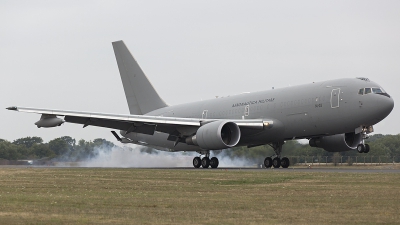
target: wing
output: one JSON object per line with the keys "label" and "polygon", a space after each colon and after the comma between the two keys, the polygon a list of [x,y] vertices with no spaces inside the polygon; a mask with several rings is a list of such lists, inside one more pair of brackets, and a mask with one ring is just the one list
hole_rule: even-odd
{"label": "wing", "polygon": [[[51,127],[58,126],[65,122],[80,124],[84,127],[89,126],[95,126],[123,130],[128,133],[132,132],[144,134],[153,135],[155,131],[166,133],[176,137],[181,136],[188,136],[196,133],[197,129],[203,125],[221,119],[208,119],[192,118],[170,117],[150,116],[142,115],[120,114],[113,114],[90,112],[59,110],[32,108],[22,107],[9,107],[8,110],[12,110],[22,112],[42,114],[41,119],[35,123],[38,127]],[[259,119],[228,120],[237,124],[240,129],[262,130],[267,127],[269,128],[273,126],[273,120]],[[57,117],[58,116],[64,116],[64,120]]]}

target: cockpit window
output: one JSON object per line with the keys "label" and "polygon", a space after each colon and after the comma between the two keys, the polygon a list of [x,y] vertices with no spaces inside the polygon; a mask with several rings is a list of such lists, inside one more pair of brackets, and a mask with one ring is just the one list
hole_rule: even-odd
{"label": "cockpit window", "polygon": [[364,95],[372,93],[382,95],[389,97],[390,97],[390,95],[386,93],[384,89],[382,88],[377,87],[374,87],[370,88],[365,88],[359,89],[359,90],[358,94],[360,95]]}
{"label": "cockpit window", "polygon": [[372,92],[377,94],[380,93],[384,93],[384,91],[383,91],[379,88],[372,88]]}

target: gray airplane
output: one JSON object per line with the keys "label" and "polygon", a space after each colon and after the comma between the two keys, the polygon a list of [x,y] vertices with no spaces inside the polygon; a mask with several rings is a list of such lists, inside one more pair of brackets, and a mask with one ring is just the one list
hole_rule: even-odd
{"label": "gray airplane", "polygon": [[281,157],[282,146],[286,140],[301,139],[308,139],[311,146],[323,148],[327,151],[335,152],[356,150],[360,153],[366,153],[370,151],[369,145],[364,143],[369,133],[373,132],[373,125],[379,122],[389,115],[394,106],[394,102],[390,95],[378,84],[366,78],[351,78],[340,79],[250,93],[246,93],[220,98],[172,106],[167,105],[158,94],[122,40],[112,43],[130,112],[130,114],[116,114],[17,107],[9,107],[8,110],[41,114],[41,119],[34,124],[40,127],[54,127],[59,126],[65,122],[81,124],[85,127],[90,126],[97,126],[120,130],[121,138],[115,131],[111,132],[122,143],[132,143],[170,152],[183,151],[195,151],[201,155],[193,158],[193,164],[194,168],[218,168],[219,162],[215,156],[210,159],[210,151],[231,148],[237,146],[245,146],[249,148],[268,144],[275,150],[275,156],[266,157],[264,161],[265,167],[287,168],[290,163],[287,157]]}

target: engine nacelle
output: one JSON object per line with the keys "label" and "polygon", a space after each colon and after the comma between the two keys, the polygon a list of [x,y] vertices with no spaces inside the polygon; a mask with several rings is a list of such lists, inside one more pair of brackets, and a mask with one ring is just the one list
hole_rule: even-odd
{"label": "engine nacelle", "polygon": [[64,123],[64,120],[55,116],[56,115],[49,115],[43,114],[40,119],[40,120],[35,123],[35,126],[36,124],[38,128],[43,127],[45,127],[46,128],[59,126]]}
{"label": "engine nacelle", "polygon": [[309,140],[309,143],[311,147],[318,147],[322,148],[327,151],[332,152],[339,152],[344,151],[355,150],[356,149],[358,144],[362,143],[362,133],[355,134],[354,132],[350,133],[340,134],[334,135],[321,137],[317,138],[313,138]]}
{"label": "engine nacelle", "polygon": [[233,147],[239,142],[241,135],[240,129],[236,123],[227,121],[216,121],[204,125],[199,128],[194,136],[186,138],[186,143],[190,145],[196,145],[202,148],[202,149],[213,150],[225,149],[228,148]]}

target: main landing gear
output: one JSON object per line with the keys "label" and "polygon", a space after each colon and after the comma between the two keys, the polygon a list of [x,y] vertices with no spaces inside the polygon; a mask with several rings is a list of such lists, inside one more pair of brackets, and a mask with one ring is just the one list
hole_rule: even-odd
{"label": "main landing gear", "polygon": [[278,168],[280,167],[284,168],[288,168],[290,164],[290,162],[288,158],[286,157],[281,158],[279,157],[274,157],[273,159],[270,157],[266,157],[264,161],[264,166],[267,168],[271,168],[273,166],[274,168]]}
{"label": "main landing gear", "polygon": [[[205,152],[205,156],[202,158],[198,157],[200,156],[194,157],[193,161],[193,165],[195,168],[199,168],[200,166],[203,168],[209,168],[211,165],[211,168],[217,168],[219,164],[219,162],[218,158],[214,157],[210,158],[209,159],[210,153],[209,151]],[[201,155],[204,152],[200,152]]]}
{"label": "main landing gear", "polygon": [[286,157],[281,158],[282,145],[284,144],[283,140],[282,142],[278,142],[272,143],[270,145],[274,150],[276,155],[277,156],[272,159],[271,157],[266,157],[264,161],[264,165],[266,168],[270,168],[273,166],[274,168],[278,168],[280,167],[284,168],[288,168],[290,164],[290,162],[288,158]]}

